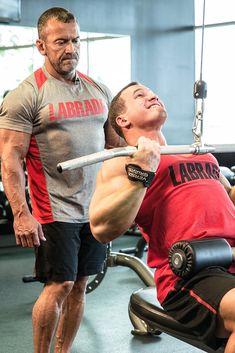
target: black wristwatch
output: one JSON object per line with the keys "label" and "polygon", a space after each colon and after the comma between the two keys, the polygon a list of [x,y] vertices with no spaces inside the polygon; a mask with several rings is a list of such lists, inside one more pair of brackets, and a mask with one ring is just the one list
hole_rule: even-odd
{"label": "black wristwatch", "polygon": [[144,187],[149,187],[151,184],[155,176],[155,172],[150,171],[146,171],[144,170],[139,166],[135,164],[126,164],[125,167],[127,174],[129,180],[134,181],[139,181],[143,183]]}

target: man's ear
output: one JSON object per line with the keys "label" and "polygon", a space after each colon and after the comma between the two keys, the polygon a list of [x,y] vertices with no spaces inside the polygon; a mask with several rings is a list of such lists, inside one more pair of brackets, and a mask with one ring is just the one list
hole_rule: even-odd
{"label": "man's ear", "polygon": [[116,121],[117,125],[123,128],[128,128],[130,126],[130,122],[128,120],[125,115],[119,115],[116,119]]}
{"label": "man's ear", "polygon": [[40,39],[37,39],[36,41],[36,45],[38,50],[40,53],[40,54],[45,56],[47,55],[44,41]]}

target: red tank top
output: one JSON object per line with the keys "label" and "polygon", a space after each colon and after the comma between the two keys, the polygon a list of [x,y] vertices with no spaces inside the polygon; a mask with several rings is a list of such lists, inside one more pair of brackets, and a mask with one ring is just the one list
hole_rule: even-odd
{"label": "red tank top", "polygon": [[[235,207],[219,180],[219,166],[213,155],[209,154],[203,155],[162,155],[159,167],[154,180],[152,184],[147,191],[146,195],[136,218],[136,222],[147,236],[148,244],[148,266],[156,268],[155,275],[155,281],[157,288],[157,294],[159,302],[162,303],[168,293],[174,286],[178,278],[172,272],[168,263],[168,253],[173,243],[180,240],[200,239],[206,237],[225,237],[231,245],[235,246]],[[235,272],[235,266],[230,270]]]}

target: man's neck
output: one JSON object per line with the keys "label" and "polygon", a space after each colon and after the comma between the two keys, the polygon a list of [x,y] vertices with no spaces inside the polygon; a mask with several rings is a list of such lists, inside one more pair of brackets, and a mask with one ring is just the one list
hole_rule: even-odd
{"label": "man's neck", "polygon": [[133,130],[130,137],[130,135],[125,136],[126,142],[127,140],[128,145],[135,146],[137,145],[138,138],[142,136],[146,137],[152,140],[156,141],[161,145],[167,145],[166,140],[161,130],[157,130],[153,131],[139,131],[134,134],[133,135]]}
{"label": "man's neck", "polygon": [[65,82],[71,84],[77,83],[76,82],[76,70],[75,70],[67,75],[67,76],[60,75],[57,71],[54,70],[54,68],[46,62],[45,61],[44,65],[48,73],[56,79],[60,81]]}

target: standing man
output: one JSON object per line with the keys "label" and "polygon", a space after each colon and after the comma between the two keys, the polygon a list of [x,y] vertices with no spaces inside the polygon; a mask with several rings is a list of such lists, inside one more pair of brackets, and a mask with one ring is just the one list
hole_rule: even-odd
{"label": "standing man", "polygon": [[[49,353],[53,337],[56,333],[55,353],[69,353],[83,315],[84,307],[84,297],[88,276],[100,272],[106,253],[106,247],[98,242],[92,237],[89,225],[88,208],[93,189],[98,166],[93,166],[75,171],[58,174],[56,167],[59,162],[99,151],[106,147],[117,146],[120,140],[106,121],[108,108],[110,101],[110,92],[105,86],[76,71],[80,53],[79,25],[77,19],[66,9],[55,7],[43,12],[38,21],[38,39],[36,43],[38,50],[45,59],[44,65],[21,83],[16,89],[9,92],[3,101],[0,110],[0,142],[2,177],[4,188],[14,214],[14,228],[17,245],[36,248],[36,278],[45,284],[43,291],[34,305],[32,318],[33,322],[34,353]],[[24,161],[27,169],[32,208],[31,215],[25,197],[25,184]]]}

